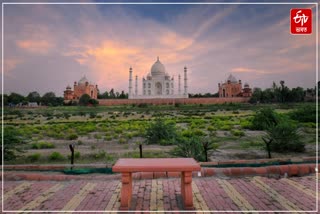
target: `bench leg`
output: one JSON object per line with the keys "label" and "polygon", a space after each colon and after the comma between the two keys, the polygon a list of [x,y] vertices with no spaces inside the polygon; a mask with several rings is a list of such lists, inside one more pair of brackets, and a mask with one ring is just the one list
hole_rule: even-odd
{"label": "bench leg", "polygon": [[181,177],[181,192],[184,203],[184,206],[186,210],[192,210],[194,209],[193,204],[192,186],[192,172],[182,172]]}
{"label": "bench leg", "polygon": [[122,177],[121,182],[122,182],[121,197],[121,201],[120,210],[128,210],[130,206],[132,194],[132,173],[128,172],[130,173],[122,173]]}

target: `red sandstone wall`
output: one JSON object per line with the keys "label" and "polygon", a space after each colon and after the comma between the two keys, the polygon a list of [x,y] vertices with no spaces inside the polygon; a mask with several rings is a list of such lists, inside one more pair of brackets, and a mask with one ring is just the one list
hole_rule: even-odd
{"label": "red sandstone wall", "polygon": [[192,98],[184,99],[186,98],[174,99],[98,99],[99,103],[99,105],[109,106],[116,105],[127,105],[144,103],[148,104],[161,105],[171,105],[176,103],[185,104],[213,104],[234,103],[243,103],[248,102],[250,98],[240,97],[233,97],[231,98]]}

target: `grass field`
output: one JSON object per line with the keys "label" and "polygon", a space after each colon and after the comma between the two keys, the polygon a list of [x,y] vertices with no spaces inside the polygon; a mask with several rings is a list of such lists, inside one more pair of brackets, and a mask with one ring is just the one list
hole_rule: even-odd
{"label": "grass field", "polygon": [[[20,132],[25,141],[21,148],[25,151],[17,160],[4,162],[8,164],[35,163],[39,164],[50,163],[69,163],[70,150],[68,144],[75,144],[76,158],[74,163],[112,163],[120,157],[139,157],[139,144],[145,141],[145,131],[155,118],[162,117],[165,121],[173,123],[179,132],[192,132],[204,136],[209,136],[214,132],[217,148],[210,156],[211,160],[245,159],[262,158],[266,157],[265,147],[261,137],[265,135],[265,131],[250,130],[252,118],[256,110],[267,106],[275,109],[279,114],[286,115],[299,107],[314,107],[312,103],[299,104],[265,104],[261,105],[241,104],[206,105],[150,106],[146,105],[134,106],[117,106],[79,107],[75,106],[38,108],[30,109],[4,108],[4,127],[12,127]],[[314,122],[303,123],[293,120],[298,126],[302,141],[306,144],[306,152],[294,154],[273,153],[273,157],[314,156],[316,144],[316,126]],[[143,157],[168,157],[172,156],[170,152],[175,146],[164,146],[152,145],[143,145]]]}

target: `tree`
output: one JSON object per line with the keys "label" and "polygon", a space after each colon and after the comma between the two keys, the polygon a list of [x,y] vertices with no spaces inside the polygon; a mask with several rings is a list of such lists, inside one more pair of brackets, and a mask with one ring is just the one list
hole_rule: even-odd
{"label": "tree", "polygon": [[165,122],[164,120],[159,117],[147,128],[145,138],[146,136],[146,143],[149,144],[155,144],[168,145],[174,143],[174,139],[176,138],[176,128],[174,124],[172,123]]}
{"label": "tree", "polygon": [[126,95],[122,89],[122,91],[119,97],[119,98],[124,99],[126,98]]}
{"label": "tree", "polygon": [[21,103],[25,101],[25,97],[17,93],[11,93],[8,97],[8,103],[11,103],[17,105],[15,104]]}
{"label": "tree", "polygon": [[254,87],[252,96],[249,101],[251,103],[257,103],[261,102],[262,92],[261,88],[255,88]]}
{"label": "tree", "polygon": [[97,106],[99,103],[99,101],[94,99],[91,99],[87,102],[90,104],[94,106]]}
{"label": "tree", "polygon": [[217,148],[217,144],[214,143],[211,138],[201,137],[193,134],[190,136],[186,136],[182,134],[179,134],[176,138],[175,143],[176,147],[170,152],[173,156],[194,158],[195,160],[204,162],[205,161],[209,161],[209,153]]}
{"label": "tree", "polygon": [[109,97],[113,99],[116,98],[114,91],[114,89],[112,88],[109,93]]}
{"label": "tree", "polygon": [[31,92],[30,92],[27,97],[28,101],[31,102],[37,102],[39,104],[41,101],[41,97],[39,93],[35,91]]}
{"label": "tree", "polygon": [[84,105],[84,106],[89,104],[89,102],[91,98],[88,94],[84,94],[80,97],[79,101],[79,105]]}
{"label": "tree", "polygon": [[54,106],[63,105],[63,98],[61,97],[56,97],[55,93],[53,92],[48,92],[44,94],[41,99],[42,104],[49,106]]}
{"label": "tree", "polygon": [[279,122],[280,119],[279,116],[273,109],[269,108],[265,108],[258,110],[254,116],[252,122],[252,129],[257,130],[267,130],[271,127],[276,126]]}
{"label": "tree", "polygon": [[303,142],[299,139],[301,138],[299,134],[298,135],[297,127],[291,123],[287,121],[284,121],[273,127],[270,127],[267,131],[268,134],[267,137],[264,137],[265,141],[270,142],[269,144],[269,153],[271,152],[270,151],[285,152],[302,152],[305,150],[305,146]]}
{"label": "tree", "polygon": [[[21,137],[21,133],[17,130],[12,127],[5,126],[7,127],[4,127],[3,135],[4,133],[3,140],[3,147],[4,145],[3,149],[1,144],[1,149],[3,150],[4,158],[5,161],[15,160],[18,156],[18,152],[19,153],[23,152],[19,146],[24,143],[24,139]],[[2,138],[2,131],[1,133],[1,140]],[[2,164],[2,159],[1,162]]]}

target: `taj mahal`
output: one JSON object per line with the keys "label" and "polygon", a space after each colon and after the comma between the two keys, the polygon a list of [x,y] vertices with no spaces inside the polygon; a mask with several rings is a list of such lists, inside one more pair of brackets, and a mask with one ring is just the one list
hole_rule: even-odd
{"label": "taj mahal", "polygon": [[184,67],[184,84],[183,93],[181,90],[181,77],[179,73],[178,80],[178,91],[179,92],[175,93],[175,84],[174,77],[169,75],[166,71],[165,67],[160,61],[158,57],[156,62],[152,65],[151,70],[147,75],[148,76],[142,78],[142,90],[141,94],[138,94],[138,75],[135,76],[135,86],[133,92],[133,70],[130,66],[129,73],[129,99],[144,99],[165,98],[188,98],[187,72],[187,67]]}

